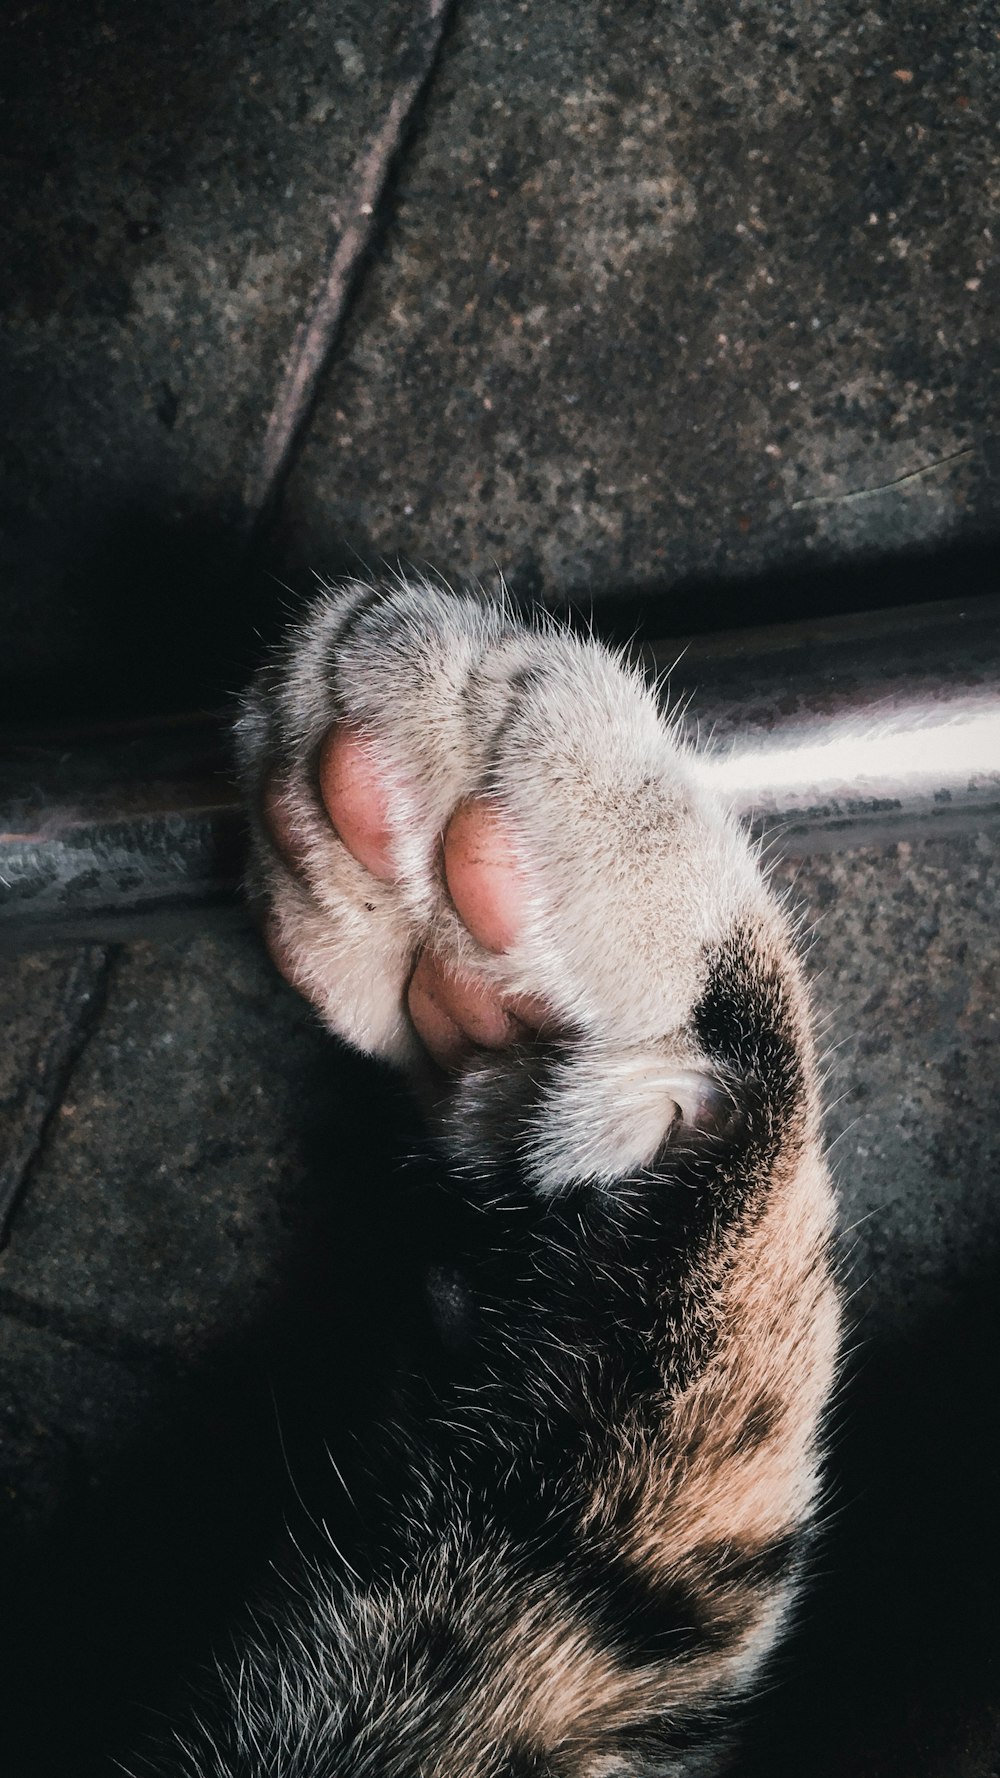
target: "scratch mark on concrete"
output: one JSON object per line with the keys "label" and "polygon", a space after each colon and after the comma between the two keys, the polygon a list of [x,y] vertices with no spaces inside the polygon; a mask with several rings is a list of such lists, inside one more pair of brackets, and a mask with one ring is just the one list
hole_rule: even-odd
{"label": "scratch mark on concrete", "polygon": [[952,464],[972,457],[974,453],[971,447],[965,447],[917,468],[887,482],[870,488],[859,488],[836,494],[806,496],[792,503],[790,510],[796,511],[808,506],[841,504],[874,498],[888,491],[904,486]]}

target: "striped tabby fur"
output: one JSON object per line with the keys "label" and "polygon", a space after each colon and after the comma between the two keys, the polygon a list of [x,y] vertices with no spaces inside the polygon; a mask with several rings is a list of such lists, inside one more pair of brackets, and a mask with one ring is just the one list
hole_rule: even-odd
{"label": "striped tabby fur", "polygon": [[[267,1616],[226,1679],[218,1711],[162,1768],[212,1778],[701,1778],[725,1770],[741,1705],[757,1685],[798,1592],[817,1499],[820,1422],[835,1368],[839,1310],[830,1265],[832,1199],[822,1153],[811,1015],[790,929],[738,827],[700,785],[698,761],[635,672],[601,647],[482,598],[401,580],[328,589],[257,678],[240,721],[239,747],[250,809],[275,773],[292,803],[304,863],[288,871],[258,821],[252,883],[328,1026],[359,1047],[421,1070],[402,999],[414,949],[429,936],[461,959],[475,951],[441,885],[437,843],[451,809],[474,789],[496,797],[517,835],[532,897],[527,929],[511,952],[475,960],[512,990],[545,995],[568,1036],[471,1058],[434,1109],[437,1138],[476,1217],[445,1294],[463,1307],[452,1373],[410,1431],[393,1432],[398,1494],[360,1580],[331,1559]],[[372,737],[405,829],[397,883],[375,882],[343,849],[317,801],[316,756],[331,721],[348,718]]]}

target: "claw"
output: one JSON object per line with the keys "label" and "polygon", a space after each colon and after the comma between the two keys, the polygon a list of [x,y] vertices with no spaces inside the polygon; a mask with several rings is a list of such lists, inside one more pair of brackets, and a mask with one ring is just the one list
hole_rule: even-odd
{"label": "claw", "polygon": [[671,1132],[672,1136],[695,1136],[727,1142],[737,1139],[745,1120],[735,1088],[715,1076],[697,1070],[677,1069],[664,1078],[661,1084],[673,1099],[677,1109],[677,1117]]}

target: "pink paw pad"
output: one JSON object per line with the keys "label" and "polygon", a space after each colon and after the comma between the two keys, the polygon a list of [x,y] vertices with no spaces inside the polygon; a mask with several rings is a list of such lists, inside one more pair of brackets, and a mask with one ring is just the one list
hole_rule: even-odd
{"label": "pink paw pad", "polygon": [[[447,1068],[458,1064],[471,1045],[497,1050],[546,1028],[549,1010],[538,998],[504,996],[495,988],[426,949],[417,953],[407,990],[407,1007],[416,1032],[434,1059]],[[525,891],[510,837],[496,808],[483,798],[469,798],[458,805],[444,832],[443,876],[455,910],[481,948],[499,955],[516,940],[524,917]],[[320,751],[318,773],[320,795],[329,820],[345,848],[375,879],[390,885],[396,878],[388,788],[362,732],[344,723],[330,728]],[[303,848],[279,781],[272,781],[264,790],[264,818],[274,845],[289,869],[298,869]],[[271,956],[293,986],[298,986],[290,961],[272,937]]]}

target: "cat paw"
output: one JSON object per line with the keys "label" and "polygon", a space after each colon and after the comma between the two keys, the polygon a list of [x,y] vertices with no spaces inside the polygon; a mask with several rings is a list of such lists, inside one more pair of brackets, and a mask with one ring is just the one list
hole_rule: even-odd
{"label": "cat paw", "polygon": [[[403,1000],[412,1031],[440,1067],[456,1068],[472,1046],[499,1050],[552,1026],[549,1010],[538,997],[515,995],[426,942],[420,930],[414,928]],[[472,942],[490,955],[502,955],[516,943],[524,918],[524,888],[512,837],[502,816],[484,796],[469,796],[453,812],[439,841],[442,885]],[[319,752],[316,786],[321,807],[348,855],[379,883],[396,886],[396,802],[364,731],[339,721],[327,732]],[[274,776],[265,783],[262,818],[282,862],[292,875],[305,876],[310,855],[289,789]],[[273,959],[292,985],[300,986],[337,1030],[340,997],[326,979],[321,988],[298,960],[298,951],[283,935],[281,899],[277,899],[267,929]]]}
{"label": "cat paw", "polygon": [[360,1048],[412,1067],[427,1053],[452,1076],[446,1098],[450,1145],[461,1158],[495,1150],[505,1121],[525,1126],[525,1082],[539,1080],[539,1052],[547,1053],[544,1107],[533,1110],[529,1172],[542,1190],[571,1178],[607,1179],[650,1159],[672,1128],[714,1128],[730,1114],[732,1094],[718,1056],[707,1055],[696,1016],[718,946],[739,924],[758,930],[774,915],[743,835],[701,785],[696,761],[638,673],[604,648],[541,621],[527,625],[485,598],[401,580],[381,587],[355,583],[326,592],[252,686],[237,732],[255,837],[252,879],[274,961],[334,1032]]}

